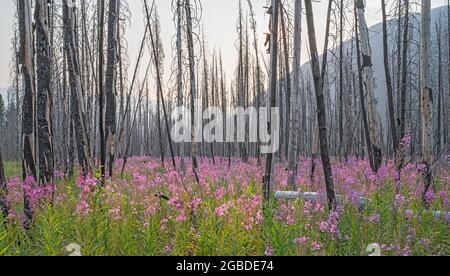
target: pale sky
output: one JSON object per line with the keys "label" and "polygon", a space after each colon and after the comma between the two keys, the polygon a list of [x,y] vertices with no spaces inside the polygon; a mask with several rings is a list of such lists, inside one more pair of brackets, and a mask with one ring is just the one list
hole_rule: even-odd
{"label": "pale sky", "polygon": [[[224,66],[228,76],[233,74],[236,63],[236,53],[235,43],[237,38],[236,29],[237,14],[239,0],[202,0],[203,11],[202,16],[202,23],[205,29],[205,33],[208,49],[211,54],[214,49],[222,51]],[[2,7],[0,11],[0,87],[8,87],[9,65],[10,61],[13,18],[15,11],[14,1],[7,0],[2,2]],[[141,0],[127,0],[132,14],[131,25],[127,31],[126,35],[129,46],[130,60],[133,68],[137,56],[144,29],[144,21]],[[155,0],[161,21],[162,36],[166,57],[166,76],[169,71],[169,66],[172,59],[171,43],[176,30],[171,9],[171,0]],[[264,33],[270,21],[263,8],[269,0],[252,0],[258,25],[258,33],[261,51],[265,52],[263,48]],[[323,0],[314,2],[317,37],[319,45],[323,44],[327,5],[328,1]],[[366,16],[369,26],[373,25],[381,21],[381,0],[367,0]],[[447,4],[447,0],[432,0],[433,8]],[[306,48],[306,38],[304,42],[302,60],[304,61],[308,59]],[[246,0],[243,0],[243,8],[247,7]],[[305,23],[303,25],[305,38],[306,33]],[[350,21],[353,16],[349,15]]]}

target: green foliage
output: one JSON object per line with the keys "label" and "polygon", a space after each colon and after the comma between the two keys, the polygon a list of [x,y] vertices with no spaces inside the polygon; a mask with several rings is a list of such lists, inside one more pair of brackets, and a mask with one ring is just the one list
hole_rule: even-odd
{"label": "green foliage", "polygon": [[[76,208],[80,191],[73,181],[59,182],[56,198],[63,196],[63,200],[57,200],[54,206],[45,203],[36,211],[32,228],[27,234],[19,224],[0,219],[0,255],[30,255],[63,256],[68,255],[67,246],[74,243],[80,245],[82,255],[92,256],[141,255],[148,256],[163,255],[229,256],[256,256],[263,255],[271,249],[274,255],[292,256],[303,255],[367,255],[366,249],[369,244],[374,243],[384,246],[382,253],[386,255],[410,254],[415,255],[448,255],[449,238],[447,221],[443,219],[435,219],[430,211],[425,209],[419,199],[399,208],[393,208],[395,192],[392,186],[387,185],[375,193],[370,203],[363,211],[350,204],[344,206],[344,211],[340,212],[338,224],[339,233],[335,235],[321,229],[319,225],[329,220],[329,213],[323,206],[309,205],[301,200],[290,202],[272,202],[263,208],[263,224],[254,224],[252,228],[246,228],[242,223],[246,217],[237,207],[231,210],[224,216],[217,216],[214,211],[223,203],[214,197],[205,199],[199,209],[182,222],[162,222],[172,212],[167,202],[162,200],[160,204],[160,210],[144,221],[143,217],[144,207],[132,204],[129,200],[130,195],[124,194],[121,203],[121,215],[119,219],[111,216],[112,207],[104,198],[105,190],[96,190],[91,200],[91,210],[85,217],[77,214]],[[255,196],[260,190],[258,183],[253,183],[235,196]],[[412,218],[405,215],[407,209],[416,215]],[[302,237],[307,238],[304,243],[295,240]],[[440,203],[436,203],[435,208],[446,208]],[[234,199],[225,197],[222,202]],[[314,243],[321,246],[314,249]],[[286,213],[292,218],[287,220]],[[369,221],[375,215],[376,220]]]}

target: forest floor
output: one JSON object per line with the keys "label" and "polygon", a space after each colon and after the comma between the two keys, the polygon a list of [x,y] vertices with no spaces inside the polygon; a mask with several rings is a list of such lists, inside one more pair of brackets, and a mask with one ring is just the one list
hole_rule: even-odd
{"label": "forest floor", "polygon": [[[174,170],[168,161],[163,168],[159,159],[142,157],[129,160],[124,175],[120,176],[122,161],[116,163],[115,176],[102,187],[96,176],[66,180],[63,174],[58,174],[54,192],[51,187],[29,188],[35,185],[33,179],[27,179],[24,184],[18,178],[10,177],[17,175],[17,164],[5,164],[8,177],[8,202],[12,210],[5,224],[0,221],[0,255],[70,255],[79,244],[81,255],[179,255],[210,256],[333,255],[368,255],[367,247],[375,243],[375,248],[379,247],[381,255],[449,255],[450,217],[445,215],[440,217],[433,216],[432,210],[450,211],[449,185],[450,181],[449,162],[436,170],[435,187],[425,196],[430,208],[425,208],[422,200],[423,184],[421,177],[422,165],[408,164],[401,173],[401,185],[396,189],[394,180],[397,173],[392,162],[387,162],[377,174],[373,174],[367,162],[353,158],[344,163],[333,160],[333,171],[337,193],[344,197],[336,212],[329,213],[326,204],[319,202],[306,202],[300,199],[292,201],[272,201],[263,209],[262,189],[263,167],[254,160],[244,163],[234,158],[228,167],[228,159],[216,158],[216,165],[209,159],[204,159],[200,162],[199,173],[200,183],[196,182],[194,175],[190,171],[190,162],[186,160],[187,171],[184,175]],[[320,161],[314,178],[309,179],[311,160],[304,159],[299,163],[298,176],[299,191],[324,193],[324,183]],[[30,195],[34,216],[31,228],[27,234],[20,225],[23,220],[23,186]],[[281,164],[275,167],[274,181],[277,185],[272,190],[288,190],[287,183],[288,173]],[[372,200],[361,210],[358,203],[361,196]],[[53,194],[53,205],[49,204]]]}

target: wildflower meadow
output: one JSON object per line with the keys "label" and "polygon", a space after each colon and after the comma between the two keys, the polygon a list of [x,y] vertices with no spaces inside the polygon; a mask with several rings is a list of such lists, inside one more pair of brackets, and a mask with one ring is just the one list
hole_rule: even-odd
{"label": "wildflower meadow", "polygon": [[[168,161],[163,167],[159,159],[143,157],[129,160],[124,174],[120,176],[121,160],[116,165],[117,177],[103,183],[94,175],[69,179],[63,174],[56,174],[56,185],[37,188],[32,178],[27,178],[24,182],[12,177],[7,184],[10,216],[0,224],[0,255],[46,255],[55,256],[71,254],[73,244],[78,245],[81,255],[212,256],[286,256],[369,255],[368,246],[374,244],[380,248],[381,255],[392,256],[433,255],[448,255],[450,218],[448,214],[450,210],[449,192],[450,176],[446,166],[437,172],[433,188],[426,196],[428,208],[424,207],[422,196],[421,165],[408,164],[401,173],[400,188],[396,182],[397,173],[392,162],[383,165],[378,174],[373,174],[368,162],[352,158],[344,162],[333,160],[333,173],[337,192],[343,198],[335,211],[329,212],[325,201],[281,200],[272,199],[267,203],[263,202],[261,181],[263,164],[258,164],[256,159],[244,163],[238,159],[215,159],[215,166],[210,159],[203,159],[199,165],[199,185],[189,168],[191,164],[185,159],[186,173],[173,170]],[[313,178],[309,177],[311,159],[304,159],[298,164],[298,191],[325,194],[320,162],[316,161],[317,171]],[[28,193],[34,216],[33,224],[28,232],[23,229],[23,192]],[[289,190],[287,184],[288,173],[280,163],[275,169],[273,190],[282,191]],[[371,200],[362,209],[358,202],[361,196]],[[432,210],[439,210],[443,212],[439,217]]]}

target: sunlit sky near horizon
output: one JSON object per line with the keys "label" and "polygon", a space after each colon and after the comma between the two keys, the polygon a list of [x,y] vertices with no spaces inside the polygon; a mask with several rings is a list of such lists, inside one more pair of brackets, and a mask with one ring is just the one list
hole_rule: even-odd
{"label": "sunlit sky near horizon", "polygon": [[[237,51],[235,45],[237,39],[236,26],[239,0],[202,0],[203,13],[202,20],[209,53],[221,51],[224,59],[224,67],[228,76],[232,75],[237,61]],[[2,1],[2,8],[0,12],[0,87],[8,87],[12,43],[14,14],[16,10],[14,0]],[[131,66],[133,67],[137,57],[140,43],[144,30],[143,4],[141,0],[129,0],[128,4],[132,15],[131,24],[127,29],[126,38],[128,42]],[[171,45],[176,31],[174,23],[170,0],[155,0],[161,22],[162,38],[166,57],[165,66],[166,80],[167,82],[171,62],[173,58]],[[267,4],[268,0],[252,0],[256,16],[261,54],[266,60],[267,56],[263,47],[264,34],[270,20],[263,8]],[[314,2],[315,20],[318,44],[323,45],[327,5],[328,1],[323,1]],[[381,0],[367,0],[366,14],[369,27],[381,21]],[[433,8],[447,4],[447,0],[432,0]],[[305,38],[303,48],[302,60],[306,61],[308,57],[306,49]],[[247,8],[247,2],[243,0],[243,7]],[[348,20],[353,20],[350,14]],[[304,23],[303,29],[306,30]]]}

